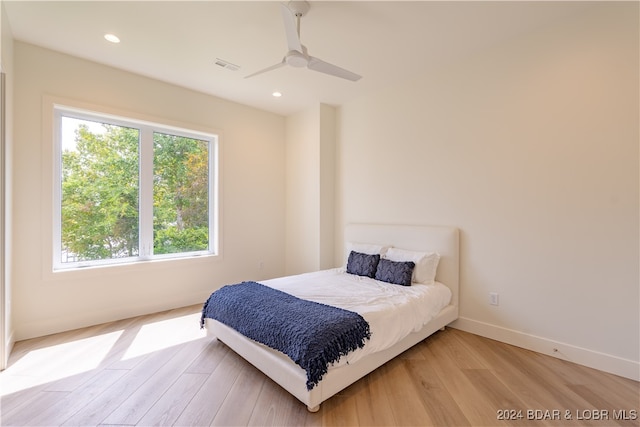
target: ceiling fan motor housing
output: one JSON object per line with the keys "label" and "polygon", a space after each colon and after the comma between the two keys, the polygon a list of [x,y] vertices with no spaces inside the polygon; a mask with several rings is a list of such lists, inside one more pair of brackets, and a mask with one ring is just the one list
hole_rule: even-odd
{"label": "ceiling fan motor housing", "polygon": [[291,50],[285,55],[285,60],[287,64],[293,67],[304,67],[308,66],[309,58],[306,51],[306,47],[302,46],[304,52],[300,52],[296,50]]}

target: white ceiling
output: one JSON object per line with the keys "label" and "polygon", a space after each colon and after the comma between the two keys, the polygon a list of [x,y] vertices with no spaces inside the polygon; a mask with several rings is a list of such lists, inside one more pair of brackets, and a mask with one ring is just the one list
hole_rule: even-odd
{"label": "white ceiling", "polygon": [[[21,1],[4,1],[6,13],[15,39],[91,60],[283,115],[288,115],[320,102],[338,106],[352,98],[428,72],[524,32],[542,28],[551,22],[590,6],[590,2],[533,2],[327,1],[310,1],[311,9],[301,21],[301,39],[309,54],[362,75],[361,81],[352,82],[304,69],[285,67],[247,79],[243,77],[280,61],[287,51],[279,3],[270,1],[66,1]],[[214,64],[218,57],[241,67],[238,71],[231,71]],[[103,39],[105,32],[120,36],[121,44],[111,44]],[[283,93],[282,98],[272,98],[271,93],[276,90]]]}

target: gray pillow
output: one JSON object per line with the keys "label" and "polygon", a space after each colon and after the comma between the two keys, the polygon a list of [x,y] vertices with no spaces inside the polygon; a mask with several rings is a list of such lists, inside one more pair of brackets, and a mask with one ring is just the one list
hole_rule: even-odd
{"label": "gray pillow", "polygon": [[371,255],[353,251],[351,251],[349,255],[346,269],[347,273],[373,278],[375,276],[378,264],[380,260],[380,255],[378,254]]}
{"label": "gray pillow", "polygon": [[414,267],[415,267],[415,263],[411,261],[398,262],[380,258],[375,275],[375,279],[386,282],[406,286],[410,286]]}

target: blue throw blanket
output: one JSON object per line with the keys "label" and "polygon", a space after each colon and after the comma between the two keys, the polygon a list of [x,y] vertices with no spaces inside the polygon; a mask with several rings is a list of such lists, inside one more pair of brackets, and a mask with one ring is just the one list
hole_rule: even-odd
{"label": "blue throw blanket", "polygon": [[221,322],[254,340],[286,354],[307,372],[307,389],[311,390],[327,371],[329,365],[355,349],[364,347],[365,340],[370,338],[369,324],[358,314],[347,310],[301,299],[286,293],[255,282],[245,282],[235,285],[227,285],[214,292],[204,304],[201,322],[203,328],[205,318],[211,318]]}

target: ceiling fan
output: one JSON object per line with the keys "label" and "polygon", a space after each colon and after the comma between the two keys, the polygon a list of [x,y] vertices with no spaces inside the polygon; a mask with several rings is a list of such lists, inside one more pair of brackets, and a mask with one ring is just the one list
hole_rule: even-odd
{"label": "ceiling fan", "polygon": [[306,14],[310,8],[308,1],[291,1],[286,5],[281,3],[281,10],[284,23],[286,37],[289,50],[283,58],[281,62],[249,75],[244,78],[248,78],[289,65],[295,67],[305,67],[309,69],[330,75],[353,81],[359,80],[362,76],[309,55],[305,46],[300,43],[300,18]]}

